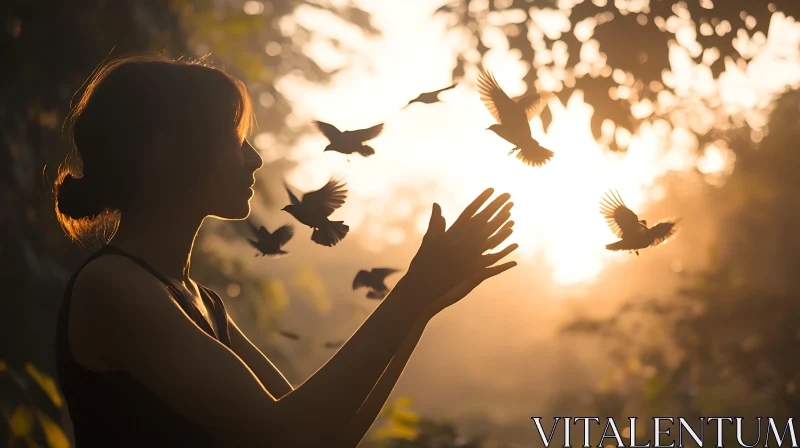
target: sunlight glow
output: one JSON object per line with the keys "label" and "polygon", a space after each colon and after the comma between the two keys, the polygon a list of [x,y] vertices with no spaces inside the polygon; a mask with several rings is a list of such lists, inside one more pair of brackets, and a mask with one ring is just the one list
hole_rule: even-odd
{"label": "sunlight glow", "polygon": [[[520,243],[517,259],[531,269],[536,258],[551,264],[555,283],[574,284],[593,280],[609,262],[629,262],[628,254],[608,252],[603,246],[616,240],[598,210],[600,198],[609,188],[618,190],[627,205],[648,221],[647,205],[655,196],[652,188],[659,177],[672,170],[698,169],[707,174],[726,173],[732,165],[730,150],[714,145],[696,154],[697,141],[687,129],[670,127],[664,121],[647,124],[632,135],[617,134],[617,138],[631,140],[628,152],[620,155],[603,150],[590,133],[591,108],[577,91],[565,105],[551,99],[553,121],[546,136],[537,117],[532,122],[533,136],[557,154],[543,168],[531,168],[506,155],[511,146],[485,128],[495,122],[474,91],[475,73],[468,70],[463,82],[454,90],[442,94],[443,104],[402,106],[419,93],[450,85],[453,56],[441,20],[430,20],[430,9],[420,6],[364,3],[384,29],[384,37],[360,40],[360,48],[368,54],[372,66],[348,65],[346,55],[320,53],[322,66],[345,66],[329,87],[312,86],[287,76],[278,88],[294,102],[297,123],[325,120],[344,130],[363,128],[385,121],[384,133],[371,142],[377,153],[368,159],[321,152],[327,141],[318,133],[308,135],[295,147],[283,151],[272,146],[267,136],[255,141],[267,161],[283,157],[300,163],[286,180],[299,189],[316,189],[332,175],[345,179],[349,189],[348,203],[332,217],[346,221],[363,246],[372,252],[407,243],[416,244],[426,227],[432,201],[439,201],[449,224],[466,204],[487,186],[512,193],[515,232],[508,242]],[[707,67],[691,60],[701,54],[693,32],[682,32],[670,51],[671,72],[664,75],[664,84],[677,87],[677,98],[663,91],[658,104],[640,104],[635,112],[644,116],[693,96],[708,97],[717,93],[731,113],[766,106],[772,95],[788,84],[798,83],[800,28],[793,20],[774,14],[768,38],[735,36],[743,50],[758,53],[745,72],[731,61],[719,82],[713,80]],[[501,85],[512,98],[524,92],[522,78],[528,66],[501,45],[489,51],[484,62],[493,71]],[[584,44],[579,72],[599,72],[605,64],[591,38],[592,24],[587,22],[575,30]],[[535,10],[534,21],[556,25],[543,31],[548,35],[570,31],[566,17],[558,10]],[[561,85],[550,69],[538,72],[545,86]],[[636,13],[647,8],[647,2],[617,1]],[[704,116],[688,126],[714,126],[714,116]],[[350,30],[343,30],[344,38],[356,45]],[[299,12],[298,23],[315,21]]]}

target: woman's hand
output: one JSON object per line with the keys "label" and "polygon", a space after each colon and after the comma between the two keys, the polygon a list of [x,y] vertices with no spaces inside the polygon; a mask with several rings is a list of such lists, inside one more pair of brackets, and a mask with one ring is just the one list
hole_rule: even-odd
{"label": "woman's hand", "polygon": [[494,254],[483,254],[502,243],[512,232],[513,221],[509,221],[512,203],[506,203],[510,198],[508,192],[500,195],[480,212],[480,208],[493,193],[493,189],[487,189],[467,207],[449,229],[445,230],[446,224],[438,204],[434,204],[428,230],[417,253],[412,261],[406,274],[396,286],[414,292],[413,296],[430,316],[463,298],[483,281],[516,266],[516,261],[492,266],[516,249],[517,245],[513,244]]}

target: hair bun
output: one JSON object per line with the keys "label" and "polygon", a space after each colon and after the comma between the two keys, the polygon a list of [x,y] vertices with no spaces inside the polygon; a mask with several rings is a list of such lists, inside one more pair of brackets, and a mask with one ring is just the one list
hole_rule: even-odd
{"label": "hair bun", "polygon": [[108,206],[102,198],[102,190],[91,184],[91,182],[84,176],[77,178],[68,173],[56,184],[56,199],[58,211],[62,214],[68,216],[73,219],[92,218],[103,212]]}

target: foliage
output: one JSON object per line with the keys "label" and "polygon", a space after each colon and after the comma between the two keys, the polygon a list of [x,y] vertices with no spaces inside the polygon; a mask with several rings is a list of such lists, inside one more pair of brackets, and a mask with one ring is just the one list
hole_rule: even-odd
{"label": "foliage", "polygon": [[[88,253],[66,239],[54,216],[51,187],[57,168],[69,150],[61,128],[73,97],[98,64],[106,58],[143,50],[164,51],[170,56],[196,57],[211,52],[210,61],[247,82],[263,132],[278,133],[288,145],[300,130],[288,129],[285,118],[291,114],[291,106],[275,88],[275,80],[291,72],[314,82],[325,82],[330,76],[303,51],[310,38],[327,39],[317,31],[293,23],[292,14],[300,7],[338,16],[370,36],[376,33],[368,14],[350,4],[341,2],[241,1],[124,1],[78,0],[67,2],[45,2],[29,0],[12,0],[0,8],[0,45],[5,59],[0,69],[0,245],[2,300],[0,304],[0,352],[11,366],[29,359],[45,372],[54,372],[53,344],[56,315],[65,283]],[[234,281],[242,290],[232,309],[240,308],[241,328],[270,328],[275,315],[288,299],[270,279],[255,278],[245,270],[214,275],[211,264],[226,254],[193,259],[199,281],[223,292]],[[272,358],[288,368],[289,364],[276,349],[261,347]],[[30,421],[26,416],[39,415],[34,406],[15,414],[20,422]],[[63,407],[44,411],[50,420],[59,421]],[[249,305],[261,310],[253,318],[245,311]],[[340,42],[328,42],[335,47],[348,51]]]}
{"label": "foliage", "polygon": [[[800,199],[796,196],[800,183],[792,167],[800,166],[800,154],[792,148],[800,135],[800,91],[790,91],[779,98],[771,114],[767,134],[758,144],[748,138],[750,130],[732,131],[727,139],[737,158],[736,169],[722,188],[708,187],[703,193],[709,208],[706,216],[718,217],[714,260],[707,270],[686,274],[685,285],[675,296],[667,299],[637,299],[625,304],[609,318],[571,321],[563,330],[567,333],[579,333],[599,336],[608,342],[615,360],[626,368],[604,388],[608,394],[627,404],[627,416],[636,410],[665,415],[697,416],[724,415],[791,417],[800,412],[800,365],[793,354],[800,336],[796,323],[800,317],[800,283],[793,269],[800,261],[800,237],[795,230],[800,223]],[[644,328],[663,331],[663,338],[642,343]]]}
{"label": "foliage", "polygon": [[[441,7],[436,14],[447,18],[453,32],[466,36],[468,44],[458,49],[459,57],[453,76],[464,74],[466,64],[478,64],[492,48],[509,49],[528,67],[524,80],[530,91],[551,90],[564,105],[575,90],[581,90],[587,103],[594,107],[591,125],[594,137],[614,150],[625,149],[629,137],[644,120],[672,116],[672,126],[677,125],[674,115],[676,106],[657,105],[658,100],[678,96],[691,99],[694,106],[713,110],[719,107],[719,96],[702,94],[698,91],[678,91],[670,62],[673,52],[685,52],[715,80],[729,64],[745,68],[765,41],[773,12],[779,11],[796,18],[800,12],[800,4],[792,0],[742,2],[702,0],[671,1],[657,0],[634,1],[590,0],[455,0]],[[717,127],[732,124],[681,120],[685,126],[702,137]],[[548,108],[541,116],[546,130],[552,118]]]}
{"label": "foliage", "polygon": [[[66,448],[70,446],[69,440],[59,424],[50,417],[64,406],[64,401],[56,387],[53,378],[37,369],[32,363],[28,362],[21,366],[12,366],[0,359],[0,392],[0,413],[6,423],[0,432],[0,438],[8,441],[8,448],[27,446],[43,446],[53,448]],[[8,431],[8,435],[4,436],[3,431]]]}
{"label": "foliage", "polygon": [[470,439],[461,435],[454,424],[420,417],[414,412],[409,409],[412,402],[409,397],[401,397],[386,405],[381,412],[378,421],[379,426],[375,432],[374,440],[369,440],[362,444],[366,448],[479,448],[484,446],[481,439],[474,438]]}

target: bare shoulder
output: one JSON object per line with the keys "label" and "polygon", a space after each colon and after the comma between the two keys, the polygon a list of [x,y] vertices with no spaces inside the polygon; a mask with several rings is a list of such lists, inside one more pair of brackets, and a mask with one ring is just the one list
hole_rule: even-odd
{"label": "bare shoulder", "polygon": [[158,279],[130,259],[117,255],[110,254],[98,258],[87,264],[78,275],[72,289],[69,320],[69,340],[74,357],[85,367],[98,370],[116,370],[118,366],[116,355],[125,349],[124,344],[131,334],[147,328],[154,330],[164,323],[162,318],[166,312],[179,310],[166,288]]}

